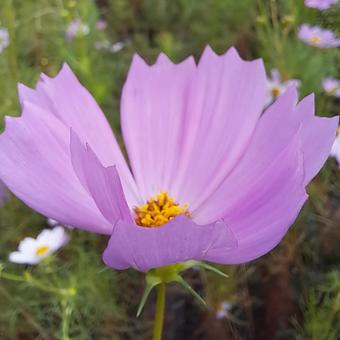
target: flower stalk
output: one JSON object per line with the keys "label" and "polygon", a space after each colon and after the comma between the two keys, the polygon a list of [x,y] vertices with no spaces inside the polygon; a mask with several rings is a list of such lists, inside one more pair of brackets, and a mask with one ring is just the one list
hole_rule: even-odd
{"label": "flower stalk", "polygon": [[156,308],[154,325],[153,334],[153,340],[161,340],[163,331],[165,312],[165,303],[166,295],[165,297],[166,284],[164,281],[157,286],[157,297]]}

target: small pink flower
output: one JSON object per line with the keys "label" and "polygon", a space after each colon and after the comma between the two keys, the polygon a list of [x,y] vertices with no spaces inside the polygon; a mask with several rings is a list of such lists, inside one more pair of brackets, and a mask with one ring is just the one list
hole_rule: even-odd
{"label": "small pink flower", "polygon": [[296,79],[291,79],[286,81],[282,81],[278,70],[276,69],[272,69],[271,73],[271,77],[267,77],[267,92],[265,104],[265,107],[272,103],[273,101],[287,90],[289,86],[295,86],[297,89],[300,85],[300,81]]}
{"label": "small pink flower", "polygon": [[89,32],[89,26],[86,24],[82,23],[80,19],[76,19],[72,21],[67,28],[65,35],[65,39],[68,41],[72,40],[72,39],[78,35],[87,35]]}
{"label": "small pink flower", "polygon": [[329,48],[336,47],[340,46],[340,40],[335,37],[332,31],[325,29],[323,29],[317,26],[312,26],[305,24],[300,26],[298,34],[299,39],[309,45],[320,48]]}
{"label": "small pink flower", "polygon": [[312,8],[314,8],[322,10],[329,8],[332,5],[337,3],[339,1],[337,0],[305,0],[305,6]]}
{"label": "small pink flower", "polygon": [[97,21],[96,24],[96,29],[100,31],[104,31],[107,27],[107,22],[103,19],[101,19]]}
{"label": "small pink flower", "polygon": [[224,301],[219,306],[215,314],[217,319],[223,319],[228,317],[231,309],[232,309],[232,303]]}
{"label": "small pink flower", "polygon": [[329,78],[331,77],[323,79],[322,84],[323,88],[327,95],[334,96],[338,98],[340,98],[340,80],[333,78]]}

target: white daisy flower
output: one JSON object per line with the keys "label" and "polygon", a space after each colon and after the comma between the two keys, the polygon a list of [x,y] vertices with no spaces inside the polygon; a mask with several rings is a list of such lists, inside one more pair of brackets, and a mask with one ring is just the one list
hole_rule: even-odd
{"label": "white daisy flower", "polygon": [[267,77],[267,92],[265,104],[265,107],[272,103],[275,99],[286,91],[289,86],[295,85],[297,87],[301,86],[300,85],[300,81],[295,79],[293,79],[283,82],[280,75],[278,70],[276,69],[272,69],[271,73],[271,77]]}
{"label": "white daisy flower", "polygon": [[123,49],[124,48],[126,44],[123,42],[117,42],[113,44],[112,44],[110,48],[110,50],[112,53],[116,53]]}
{"label": "white daisy flower", "polygon": [[94,43],[95,50],[96,49],[101,50],[105,50],[112,53],[116,53],[122,50],[127,44],[124,42],[117,42],[112,44],[107,40],[103,40],[105,41],[98,41]]}
{"label": "white daisy flower", "polygon": [[37,264],[45,258],[49,256],[55,252],[69,241],[69,235],[65,231],[63,227],[59,226],[52,229],[45,229],[38,235],[36,239],[29,237],[26,238],[21,241],[18,247],[18,251],[10,253],[9,257],[9,261],[11,262],[23,264]]}

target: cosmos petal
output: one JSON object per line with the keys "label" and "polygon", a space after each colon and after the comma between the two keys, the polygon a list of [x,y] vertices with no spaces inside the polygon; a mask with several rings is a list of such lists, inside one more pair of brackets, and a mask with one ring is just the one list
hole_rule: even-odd
{"label": "cosmos petal", "polygon": [[122,179],[124,190],[131,204],[136,205],[139,201],[136,186],[123,155],[108,123],[103,113],[92,96],[80,83],[67,64],[64,64],[60,72],[54,79],[42,74],[35,91],[21,84],[18,87],[19,97],[21,104],[25,101],[30,102],[40,107],[60,120],[68,129],[71,128],[75,131],[81,140],[89,143],[100,160],[106,166],[116,165]]}
{"label": "cosmos petal", "polygon": [[329,156],[336,134],[339,121],[339,117],[328,118],[324,117],[318,117],[314,115],[315,105],[314,95],[312,94],[302,100],[297,107],[295,112],[302,125],[301,133],[302,141],[302,148],[304,156],[305,178],[305,184],[307,185],[319,171]]}
{"label": "cosmos petal", "polygon": [[105,167],[102,165],[98,158],[89,145],[83,146],[75,132],[71,132],[71,156],[75,171],[84,187],[90,192],[98,208],[106,219],[113,225],[116,220],[124,220],[128,222],[133,222],[131,214],[124,195],[118,172],[115,166]]}
{"label": "cosmos petal", "polygon": [[173,190],[173,196],[178,198],[179,202],[188,202],[191,210],[195,210],[220,184],[236,165],[246,150],[249,142],[263,109],[266,93],[266,76],[262,60],[246,61],[242,60],[234,48],[229,49],[224,55],[218,56],[207,46],[199,62],[188,99],[186,115],[188,116],[188,128],[183,139],[182,151],[176,169],[176,177]]}
{"label": "cosmos petal", "polygon": [[303,155],[299,146],[301,146],[300,134],[298,132],[291,142],[278,156],[272,164],[255,180],[250,183],[248,188],[235,193],[230,199],[231,203],[228,210],[224,214],[224,219],[226,223],[231,229],[238,241],[238,248],[234,251],[226,256],[222,256],[211,259],[215,262],[228,264],[246,262],[256,258],[266,253],[278,244],[294,221],[307,198],[303,183],[304,179]]}
{"label": "cosmos petal", "polygon": [[208,47],[203,54],[197,68],[191,58],[177,65],[173,64],[162,54],[155,65],[149,66],[138,56],[134,57],[122,95],[121,117],[123,134],[134,175],[144,200],[165,189],[181,203],[189,203],[193,208],[215,189],[237,162],[244,151],[262,111],[265,95],[265,73],[262,61],[245,62],[238,55],[235,49],[230,49],[224,56],[218,56]]}
{"label": "cosmos petal", "polygon": [[59,221],[60,223],[72,225],[90,231],[101,233],[110,233],[112,227],[104,218],[89,195],[83,188],[73,170],[70,158],[69,143],[69,131],[57,118],[31,103],[25,103],[22,116],[18,118],[6,117],[6,129],[0,137],[0,177],[10,190],[32,208],[44,215]]}
{"label": "cosmos petal", "polygon": [[190,260],[201,260],[214,258],[216,252],[227,254],[233,251],[237,246],[237,242],[229,228],[221,221],[207,225],[198,225],[184,215],[179,215],[163,226],[152,228],[141,227],[131,223],[127,223],[123,221],[118,221],[115,226],[111,237],[107,247],[104,252],[103,259],[106,265],[120,270],[132,267],[138,270],[145,272],[153,268]]}
{"label": "cosmos petal", "polygon": [[123,135],[133,173],[144,201],[163,190],[168,190],[173,177],[176,173],[178,158],[189,123],[186,116],[187,98],[191,81],[196,68],[195,63],[192,57],[187,59],[178,65],[174,65],[165,55],[161,54],[155,65],[149,67],[138,55],[134,56],[122,94],[121,109],[121,122]]}
{"label": "cosmos petal", "polygon": [[224,217],[226,212],[231,209],[235,192],[247,192],[247,188],[259,178],[278,158],[281,152],[289,145],[296,134],[300,135],[301,150],[303,154],[304,186],[315,176],[329,155],[336,131],[338,118],[321,118],[314,115],[313,96],[308,96],[297,105],[297,91],[295,87],[291,87],[265,111],[260,120],[247,150],[243,157],[233,171],[220,186],[202,205],[192,212],[194,219],[199,223],[209,223],[214,220]]}

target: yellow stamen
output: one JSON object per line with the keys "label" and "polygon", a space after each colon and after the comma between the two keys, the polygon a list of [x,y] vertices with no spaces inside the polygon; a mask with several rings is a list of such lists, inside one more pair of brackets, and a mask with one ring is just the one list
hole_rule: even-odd
{"label": "yellow stamen", "polygon": [[168,222],[176,216],[182,214],[187,215],[185,216],[190,217],[190,213],[188,211],[188,205],[186,204],[182,206],[175,202],[174,199],[168,196],[167,192],[160,192],[156,197],[152,197],[143,205],[134,209],[135,215],[135,220],[136,224],[145,227],[157,227],[162,225]]}
{"label": "yellow stamen", "polygon": [[321,38],[317,36],[313,36],[311,39],[311,43],[315,45],[317,45],[321,40]]}
{"label": "yellow stamen", "polygon": [[37,254],[35,255],[42,256],[49,250],[49,247],[47,246],[42,246],[38,248],[37,248],[35,252]]}
{"label": "yellow stamen", "polygon": [[281,91],[280,92],[280,88],[276,87],[273,87],[271,91],[273,96],[275,97],[279,96]]}

